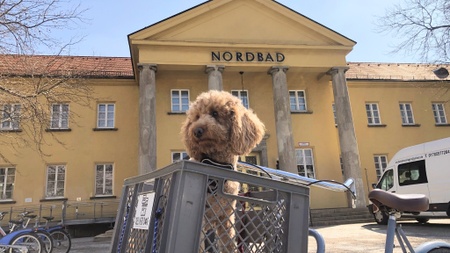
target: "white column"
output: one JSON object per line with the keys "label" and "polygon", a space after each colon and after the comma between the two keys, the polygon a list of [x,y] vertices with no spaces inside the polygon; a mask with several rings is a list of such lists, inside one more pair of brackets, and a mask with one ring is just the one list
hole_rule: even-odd
{"label": "white column", "polygon": [[138,64],[139,74],[139,174],[141,175],[153,171],[157,169],[156,153],[157,149],[156,136],[156,76],[157,66],[154,64]]}
{"label": "white column", "polygon": [[276,132],[278,151],[279,168],[282,170],[298,174],[296,162],[292,129],[291,116],[289,100],[289,94],[287,84],[286,73],[289,67],[281,66],[275,66],[270,69],[268,73],[272,76],[273,92],[274,107],[276,127]]}
{"label": "white column", "polygon": [[[348,67],[334,67],[328,72],[332,77],[332,83],[336,115],[336,120],[339,136],[339,140],[344,173],[345,178],[353,178],[355,181],[357,197],[355,204],[358,208],[366,208],[366,195],[363,185],[359,151],[355,132],[350,101],[345,75],[345,73],[348,69]],[[349,206],[351,202],[349,197]]]}

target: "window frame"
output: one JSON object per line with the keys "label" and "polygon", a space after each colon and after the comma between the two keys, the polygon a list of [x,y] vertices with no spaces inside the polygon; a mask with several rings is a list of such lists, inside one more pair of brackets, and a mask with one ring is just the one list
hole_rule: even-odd
{"label": "window frame", "polygon": [[[377,182],[380,179],[387,167],[388,163],[388,159],[386,155],[374,155],[374,164],[377,178]],[[384,161],[381,160],[385,159],[384,160]]]}
{"label": "window frame", "polygon": [[[183,157],[182,161],[183,160],[189,160],[185,158],[188,156],[187,152],[185,151],[172,151],[171,154],[171,163],[173,163],[177,161],[181,161],[179,160],[180,159],[176,160],[174,158],[175,155],[179,155],[179,157]],[[186,155],[186,156],[183,156],[185,155]]]}
{"label": "window frame", "polygon": [[[94,184],[95,194],[96,197],[101,196],[113,196],[114,194],[114,163],[99,163],[95,164],[95,180]],[[101,166],[102,173],[101,184],[102,193],[97,192],[98,188],[98,183],[99,181],[97,179],[99,166]],[[111,172],[110,179],[107,176],[107,166],[111,166]],[[108,182],[109,179],[110,181],[110,185],[111,189],[110,188],[110,193],[107,192]]]}
{"label": "window frame", "polygon": [[[446,116],[445,107],[444,103],[437,102],[433,102],[432,105],[432,109],[435,122],[436,125],[443,125],[448,124],[447,118]],[[435,108],[437,107],[442,107],[440,108]]]}
{"label": "window frame", "polygon": [[[66,177],[67,168],[65,164],[50,164],[52,165],[47,165],[46,174],[46,180],[45,195],[45,199],[53,199],[64,198],[65,195]],[[54,166],[55,170],[55,179],[54,184],[55,182],[53,189],[49,189],[49,181],[50,183],[49,176],[49,168]],[[58,195],[58,182],[62,182],[61,181],[63,182],[62,195]],[[62,181],[58,178],[60,174],[64,174],[64,177]],[[59,171],[60,169],[64,169],[64,173],[60,173]],[[52,190],[53,194],[49,196],[49,190]]]}
{"label": "window frame", "polygon": [[[373,126],[382,125],[381,116],[379,108],[379,104],[374,102],[366,102],[365,105],[365,109],[368,122],[368,125]],[[374,111],[374,106],[376,107]],[[378,122],[375,121],[379,120],[378,121]],[[369,109],[368,107],[369,105]]]}
{"label": "window frame", "polygon": [[[170,109],[172,113],[184,113],[189,109],[190,99],[190,93],[189,89],[171,89],[170,92],[170,98],[171,96],[170,104],[171,108]],[[177,104],[174,103],[174,98],[175,100],[174,93],[175,92],[177,92],[177,98],[179,99],[179,103]],[[183,91],[187,93],[187,100],[186,102],[185,100],[183,104]]]}
{"label": "window frame", "polygon": [[336,106],[334,102],[332,104],[332,109],[334,121],[335,126],[339,125],[337,123],[337,117]]}
{"label": "window frame", "polygon": [[[2,105],[2,106],[0,122],[0,130],[19,130],[20,128],[20,116],[22,107],[20,103],[6,103]],[[8,118],[7,116],[6,118],[5,114],[9,114]],[[4,126],[5,123],[9,124],[7,125],[9,126]],[[9,105],[9,109],[5,108]]]}
{"label": "window frame", "polygon": [[[14,188],[15,184],[15,180],[16,168],[11,166],[2,166],[1,168],[0,166],[0,171],[4,171],[2,176],[4,176],[3,182],[0,182],[4,185],[0,188],[0,202],[3,201],[8,201],[13,199]],[[12,183],[10,183],[8,184],[9,179],[11,178],[10,171],[10,170],[14,170],[12,177],[13,177]],[[8,191],[8,185],[11,185],[11,190]],[[10,197],[7,196],[7,192],[10,192]]]}
{"label": "window frame", "polygon": [[[397,169],[397,174],[399,187],[413,185],[424,184],[428,183],[428,180],[426,170],[426,164],[425,160],[419,160],[415,161],[406,163],[398,164]],[[412,171],[416,171],[417,173],[417,178],[413,178]],[[402,176],[406,175],[409,171],[409,177],[402,180]]]}
{"label": "window frame", "polygon": [[[231,90],[231,94],[239,98],[241,101],[244,107],[248,109],[250,108],[249,95],[249,94],[248,90]],[[244,96],[241,94],[245,92],[245,96]],[[238,94],[233,94],[236,93]]]}
{"label": "window frame", "polygon": [[[70,109],[70,105],[67,103],[53,103],[51,107],[50,129],[69,129],[69,121]],[[57,118],[55,116],[55,112],[54,107],[58,105],[58,109]],[[53,126],[53,122],[57,121],[57,127]],[[67,109],[66,113],[65,111],[64,113],[64,105]],[[63,123],[65,119],[66,124],[64,127]]]}
{"label": "window frame", "polygon": [[[105,102],[103,103],[98,103],[97,106],[97,118],[96,127],[99,129],[115,129],[116,105],[114,102]],[[108,126],[108,121],[110,121],[111,120],[109,115],[110,111],[108,110],[109,106],[111,106],[113,107],[112,118],[112,126]],[[105,107],[105,111],[103,112],[100,111],[100,106],[104,106]],[[102,126],[100,125],[100,121],[104,121],[104,126]],[[103,113],[105,114],[104,118],[101,118],[100,114]]]}
{"label": "window frame", "polygon": [[[316,175],[314,161],[313,149],[309,148],[296,148],[295,151],[296,160],[297,168],[297,173],[298,175],[310,178],[316,178]],[[312,166],[312,177],[309,177],[308,166]],[[304,172],[305,173],[301,174],[300,168],[301,170],[300,166],[304,166]],[[308,156],[310,158],[311,164],[308,164],[307,160]],[[307,150],[311,154],[307,155],[305,154]],[[301,151],[301,156],[299,156],[300,154]]]}
{"label": "window frame", "polygon": [[[400,114],[402,122],[402,125],[415,125],[414,113],[413,112],[412,103],[402,102],[403,103],[399,103]],[[408,113],[409,111],[410,115],[408,115]],[[410,108],[407,108],[408,107]]]}
{"label": "window frame", "polygon": [[[289,90],[289,101],[290,111],[293,112],[307,112],[308,108],[307,106],[306,91],[304,90]],[[291,93],[294,93],[295,97],[294,96],[295,101],[293,105],[292,100],[292,98]],[[301,103],[299,98],[301,98],[303,99],[303,103]],[[303,104],[304,108],[305,109],[301,109],[301,105]],[[299,96],[299,92],[303,94],[303,96]],[[295,109],[292,108],[295,107]]]}

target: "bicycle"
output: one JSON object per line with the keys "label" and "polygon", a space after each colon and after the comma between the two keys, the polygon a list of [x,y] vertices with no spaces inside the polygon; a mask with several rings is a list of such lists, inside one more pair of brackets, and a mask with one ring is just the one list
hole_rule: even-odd
{"label": "bicycle", "polygon": [[[442,241],[432,241],[421,244],[417,248],[413,248],[402,228],[402,226],[397,224],[397,219],[398,213],[407,211],[410,212],[422,212],[428,210],[429,206],[429,200],[425,195],[419,194],[397,194],[379,189],[375,189],[370,192],[368,196],[374,205],[374,208],[378,208],[382,211],[384,211],[389,214],[389,218],[387,227],[385,245],[385,253],[392,253],[394,249],[394,238],[396,237],[403,253],[450,253],[450,244]],[[316,230],[309,228],[309,235],[316,239],[317,248],[317,252],[324,253],[325,251],[325,242],[322,236]]]}
{"label": "bicycle", "polygon": [[[26,211],[24,212],[19,214],[19,220],[10,220],[9,223],[10,228],[10,232],[14,231],[17,229],[27,229],[29,223],[32,218],[36,219],[37,215],[33,215],[31,211]],[[36,226],[34,227],[35,231],[35,232],[44,244],[47,253],[52,253],[53,249],[53,240],[49,232],[42,228]]]}
{"label": "bicycle", "polygon": [[71,246],[71,241],[70,234],[66,231],[64,226],[60,224],[53,226],[48,226],[48,223],[55,218],[51,216],[43,216],[42,218],[46,220],[44,225],[39,226],[39,221],[38,223],[37,215],[31,215],[32,211],[27,211],[19,215],[22,217],[21,221],[16,222],[22,225],[23,228],[27,228],[31,219],[35,219],[35,223],[34,228],[38,229],[37,231],[42,233],[43,240],[46,244],[47,248],[47,253],[53,252],[54,253],[69,253]]}
{"label": "bicycle", "polygon": [[[21,230],[13,231],[7,234],[4,229],[0,225],[0,252],[17,253],[42,253],[46,252],[44,244],[39,237],[35,234],[33,229],[25,229]],[[9,212],[0,212],[0,221],[3,220],[5,214]]]}
{"label": "bicycle", "polygon": [[46,221],[43,227],[49,232],[53,240],[53,253],[69,253],[69,252],[71,248],[71,239],[70,235],[62,224],[58,224],[53,226],[48,226],[48,223],[54,219],[54,217],[50,216],[43,216],[43,217]]}

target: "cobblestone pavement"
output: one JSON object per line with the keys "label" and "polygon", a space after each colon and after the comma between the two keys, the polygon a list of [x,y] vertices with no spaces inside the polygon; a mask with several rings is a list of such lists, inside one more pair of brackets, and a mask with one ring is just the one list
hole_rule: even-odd
{"label": "cobblestone pavement", "polygon": [[[326,245],[326,252],[335,253],[377,253],[384,252],[384,247],[386,227],[375,223],[359,223],[357,224],[352,224],[322,227],[315,228],[324,238]],[[400,222],[413,247],[417,247],[422,243],[432,240],[440,240],[450,243],[450,219],[438,219],[431,220],[426,224],[419,224],[414,221],[404,221]],[[107,238],[98,241],[91,237],[86,238],[77,238],[73,239],[71,253],[109,253],[111,240]],[[315,252],[316,248],[314,239],[310,238],[308,243],[309,247],[308,252]],[[394,253],[400,253],[401,249],[398,245],[397,241],[395,240],[397,246],[394,250]]]}
{"label": "cobblestone pavement", "polygon": [[105,253],[110,252],[110,246],[111,240],[104,239],[100,241],[94,240],[94,237],[87,237],[83,238],[76,238],[72,239],[72,246],[70,252],[71,253]]}

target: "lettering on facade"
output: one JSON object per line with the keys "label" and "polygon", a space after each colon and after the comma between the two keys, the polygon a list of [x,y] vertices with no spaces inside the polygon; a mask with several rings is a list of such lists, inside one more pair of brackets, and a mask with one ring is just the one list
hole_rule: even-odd
{"label": "lettering on facade", "polygon": [[275,62],[280,63],[284,61],[285,57],[283,53],[275,52],[276,53],[248,52],[234,52],[226,51],[222,52],[218,51],[214,51],[216,52],[211,52],[211,60],[214,62]]}

